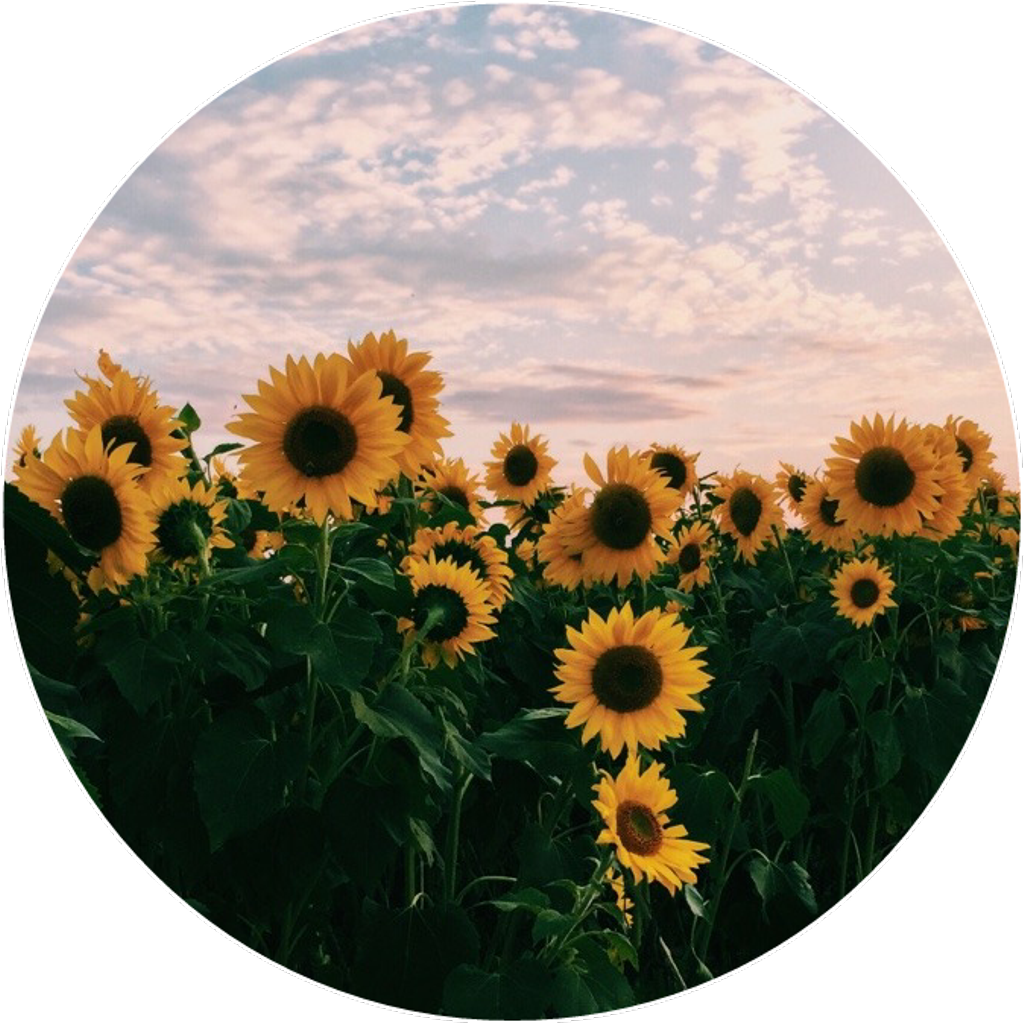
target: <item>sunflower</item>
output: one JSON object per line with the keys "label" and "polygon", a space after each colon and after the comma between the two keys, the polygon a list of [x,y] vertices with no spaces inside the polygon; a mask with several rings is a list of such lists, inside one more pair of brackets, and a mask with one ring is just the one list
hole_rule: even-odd
{"label": "sunflower", "polygon": [[243,479],[263,490],[270,509],[283,509],[300,500],[316,521],[323,522],[329,514],[352,519],[352,498],[367,503],[375,502],[375,493],[399,473],[396,459],[408,440],[399,430],[400,407],[383,394],[381,381],[373,370],[356,374],[349,362],[339,355],[317,355],[311,365],[305,355],[298,361],[288,356],[284,373],[270,367],[271,383],[258,381],[259,394],[242,396],[254,411],[241,414],[226,429],[256,442],[240,452]]}
{"label": "sunflower", "polygon": [[922,535],[938,541],[954,536],[958,531],[974,490],[969,484],[958,442],[951,430],[933,425],[925,428],[925,436],[935,455],[938,482],[942,492],[937,496],[937,506],[932,515],[925,518],[922,523]]}
{"label": "sunflower", "polygon": [[858,628],[871,624],[876,615],[888,608],[897,606],[890,596],[895,586],[888,570],[880,566],[875,558],[852,561],[841,567],[831,579],[831,593],[836,599],[833,604],[839,614],[849,619]]}
{"label": "sunflower", "polygon": [[711,529],[708,523],[698,522],[682,529],[665,562],[678,570],[678,585],[684,592],[690,592],[694,587],[709,583],[712,574],[706,557],[710,552]]}
{"label": "sunflower", "polygon": [[222,526],[226,513],[227,499],[217,500],[216,492],[201,480],[190,486],[186,478],[160,483],[151,494],[157,546],[153,555],[177,566],[207,558],[211,547],[230,548],[234,546],[232,540],[226,535]]}
{"label": "sunflower", "polygon": [[358,346],[349,340],[348,347],[349,358],[358,375],[370,370],[375,371],[382,384],[382,396],[391,398],[400,408],[399,430],[405,437],[405,446],[397,457],[400,470],[412,480],[416,477],[422,465],[430,463],[443,453],[438,439],[451,436],[448,420],[438,414],[439,403],[436,396],[444,388],[441,374],[423,369],[432,357],[426,352],[408,353],[408,339],[398,339],[393,330],[381,334],[379,340],[369,332]]}
{"label": "sunflower", "polygon": [[709,860],[699,852],[709,848],[707,844],[686,839],[686,829],[680,824],[671,825],[666,812],[676,804],[677,798],[667,779],[661,776],[662,766],[654,761],[641,773],[638,757],[630,755],[618,776],[614,778],[606,771],[602,771],[602,778],[594,787],[598,798],[592,802],[603,820],[604,828],[597,837],[597,843],[614,844],[617,859],[623,871],[630,870],[636,883],[644,879],[661,882],[673,895],[685,883],[696,884],[695,868]]}
{"label": "sunflower", "polygon": [[685,499],[692,491],[697,482],[696,463],[699,453],[688,454],[682,449],[673,445],[660,445],[654,444],[644,454],[650,461],[651,466],[666,478],[670,487],[678,491],[681,499]]}
{"label": "sunflower", "polygon": [[851,439],[837,437],[831,448],[840,456],[827,459],[829,492],[839,503],[838,515],[856,529],[870,535],[913,534],[919,531],[922,519],[931,517],[935,513],[941,488],[937,481],[938,473],[934,451],[927,443],[922,429],[903,420],[894,427],[894,416],[885,422],[877,413],[872,424],[865,416],[859,425],[851,422]]}
{"label": "sunflower", "polygon": [[585,491],[574,489],[552,513],[536,546],[536,558],[543,566],[542,576],[545,581],[572,590],[583,581],[582,547],[568,538],[578,536],[588,512],[584,504]]}
{"label": "sunflower", "polygon": [[107,452],[100,425],[96,425],[86,433],[68,429],[64,438],[57,436],[40,459],[30,455],[23,466],[14,467],[20,490],[58,518],[76,543],[98,554],[103,585],[123,585],[133,576],[146,573],[147,554],[155,542],[150,502],[136,480],[142,467],[129,461],[131,446],[125,443]]}
{"label": "sunflower", "polygon": [[456,522],[449,522],[440,528],[421,528],[417,530],[414,542],[410,547],[407,559],[426,559],[431,551],[438,562],[449,557],[458,565],[470,567],[486,584],[489,592],[488,599],[495,611],[499,611],[511,595],[511,580],[514,574],[509,564],[507,554],[497,544],[494,538],[476,526],[460,527]]}
{"label": "sunflower", "polygon": [[413,617],[398,619],[398,628],[406,633],[409,641],[416,632],[424,629],[430,619],[433,623],[423,637],[423,662],[429,667],[436,666],[441,659],[450,667],[454,667],[457,661],[473,652],[473,645],[491,638],[495,635],[490,626],[495,622],[487,585],[475,571],[448,558],[437,561],[432,551],[425,559],[413,559],[404,568],[414,591]]}
{"label": "sunflower", "polygon": [[716,478],[719,485],[713,492],[722,502],[714,508],[714,514],[718,517],[720,528],[734,538],[737,544],[737,556],[751,563],[755,562],[756,552],[766,544],[772,535],[772,528],[782,524],[782,512],[776,502],[777,495],[774,487],[765,478],[738,470],[730,478],[719,474]]}
{"label": "sunflower", "polygon": [[995,457],[991,450],[991,436],[979,429],[976,422],[958,417],[949,416],[944,427],[953,434],[969,490],[973,493],[986,477]]}
{"label": "sunflower", "polygon": [[249,557],[261,560],[278,551],[284,544],[284,535],[279,531],[271,531],[246,527],[242,532],[241,537],[242,543]]}
{"label": "sunflower", "polygon": [[699,712],[704,708],[693,696],[708,687],[712,677],[702,670],[705,662],[696,657],[706,648],[685,646],[691,633],[674,615],[655,608],[636,619],[628,602],[622,609],[613,608],[605,620],[593,608],[579,631],[567,628],[569,647],[554,651],[559,662],[554,673],[562,683],[551,691],[559,701],[573,704],[565,721],[568,728],[584,725],[581,741],[585,744],[598,733],[601,747],[617,758],[624,745],[633,753],[639,745],[657,750],[664,739],[684,735],[685,721],[679,710]]}
{"label": "sunflower", "polygon": [[76,391],[74,398],[65,400],[68,411],[84,433],[99,425],[104,446],[129,444],[129,461],[147,470],[138,482],[149,493],[164,480],[173,480],[185,472],[186,464],[181,452],[188,445],[184,437],[173,435],[181,426],[170,406],[160,406],[157,394],[150,389],[148,380],[133,377],[120,369],[112,375],[110,382],[86,378],[87,391]]}
{"label": "sunflower", "polygon": [[797,505],[797,511],[804,521],[806,531],[811,541],[820,543],[823,547],[838,551],[852,551],[855,531],[851,529],[848,523],[838,515],[839,502],[830,496],[827,482],[815,478],[808,481],[803,497]]}
{"label": "sunflower", "polygon": [[[480,482],[476,475],[471,475],[461,458],[437,460],[433,465],[422,469],[417,490],[422,494],[433,492],[446,498],[470,512],[474,519],[479,519],[483,512],[480,502]],[[436,514],[440,509],[440,503],[428,498],[426,505],[430,514]]]}
{"label": "sunflower", "polygon": [[811,481],[811,477],[806,473],[785,462],[780,462],[781,470],[775,477],[776,486],[783,493],[785,503],[793,513],[800,513],[799,507],[807,487]]}
{"label": "sunflower", "polygon": [[547,454],[547,442],[539,435],[530,436],[530,428],[513,422],[508,436],[502,432],[490,451],[496,461],[486,462],[486,485],[498,498],[515,500],[526,506],[531,505],[540,493],[548,487],[551,481],[551,471],[556,464],[554,459]]}
{"label": "sunflower", "polygon": [[642,580],[652,575],[665,556],[656,539],[657,535],[671,541],[671,517],[679,503],[678,492],[671,488],[666,477],[651,467],[650,461],[623,448],[609,450],[607,458],[607,481],[590,455],[584,457],[586,472],[599,487],[585,515],[566,516],[562,524],[563,543],[568,550],[581,553],[584,583],[615,581],[624,587],[635,574]]}
{"label": "sunflower", "polygon": [[625,880],[623,875],[617,872],[610,866],[603,878],[611,885],[617,906],[623,916],[626,928],[632,928],[633,917],[630,912],[634,906],[633,901],[625,894]]}
{"label": "sunflower", "polygon": [[33,425],[29,424],[22,431],[14,448],[15,466],[25,466],[28,456],[40,457],[40,440]]}

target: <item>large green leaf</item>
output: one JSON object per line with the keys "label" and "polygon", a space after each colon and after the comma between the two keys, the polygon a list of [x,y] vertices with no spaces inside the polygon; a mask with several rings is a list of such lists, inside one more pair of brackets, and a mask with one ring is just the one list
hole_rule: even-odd
{"label": "large green leaf", "polygon": [[401,821],[391,820],[403,814],[392,787],[371,786],[356,778],[342,777],[335,782],[325,796],[322,805],[322,817],[337,861],[349,877],[365,891],[370,892],[395,860],[401,839],[407,839],[408,827],[407,817],[404,830]]}
{"label": "large green leaf", "polygon": [[815,702],[805,724],[804,730],[807,747],[812,763],[817,766],[824,761],[846,729],[839,696],[836,691],[826,690],[820,693]]}
{"label": "large green leaf", "polygon": [[188,658],[185,646],[176,632],[165,631],[151,638],[136,637],[122,642],[116,632],[104,633],[98,645],[97,654],[110,673],[122,695],[141,717],[160,699],[167,694]]}
{"label": "large green leaf", "polygon": [[[492,1020],[513,1020],[542,1018],[555,995],[554,988],[549,992],[551,978],[544,966],[532,958],[523,957],[509,964],[499,971],[489,972],[471,965],[462,965],[450,973],[444,984],[442,1012],[451,1016]],[[562,981],[558,995],[561,1005],[566,1006],[572,994]],[[588,1005],[582,1001],[573,1006]]]}
{"label": "large green leaf", "polygon": [[801,830],[810,810],[810,802],[807,796],[798,786],[787,768],[779,768],[766,775],[754,779],[754,786],[768,797],[771,803],[779,830],[784,839],[790,839]]}
{"label": "large green leaf", "polygon": [[499,728],[481,735],[478,741],[483,748],[500,757],[527,763],[542,775],[562,775],[572,770],[579,760],[580,748],[578,741],[565,727],[566,709],[543,708],[520,712],[516,717]]}
{"label": "large green leaf", "polygon": [[878,710],[867,717],[865,724],[865,729],[871,741],[878,786],[884,786],[898,773],[902,763],[903,754],[901,742],[892,716],[888,711]]}

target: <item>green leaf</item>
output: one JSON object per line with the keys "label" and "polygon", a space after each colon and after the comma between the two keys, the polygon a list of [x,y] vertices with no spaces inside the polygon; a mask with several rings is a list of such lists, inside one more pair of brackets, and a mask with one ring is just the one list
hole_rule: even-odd
{"label": "green leaf", "polygon": [[106,667],[122,695],[132,706],[138,715],[143,716],[161,697],[165,696],[179,675],[179,669],[187,660],[187,652],[181,638],[175,632],[165,631],[150,639],[138,637],[122,643],[117,634],[112,632],[103,635],[97,649],[98,658]]}
{"label": "green leaf", "polygon": [[876,689],[885,682],[889,669],[887,661],[881,658],[876,658],[869,661],[854,660],[849,662],[843,667],[842,674],[843,682],[857,710],[858,720],[863,721],[867,706]]}
{"label": "green leaf", "polygon": [[480,745],[462,736],[454,726],[446,720],[444,724],[445,745],[457,762],[464,768],[475,776],[489,781],[491,777],[490,756]]}
{"label": "green leaf", "polygon": [[706,905],[703,898],[695,886],[687,883],[684,887],[684,892],[686,903],[694,916],[703,919],[706,915]]}
{"label": "green leaf", "polygon": [[178,413],[176,418],[181,422],[183,429],[187,435],[191,435],[200,429],[202,421],[197,413],[190,403],[186,403]]}
{"label": "green leaf", "polygon": [[365,891],[372,891],[395,859],[400,847],[382,814],[366,812],[368,808],[391,808],[386,787],[373,787],[356,778],[345,776],[337,780],[324,796],[321,814],[337,862],[350,878]]}
{"label": "green leaf", "polygon": [[357,580],[364,580],[379,587],[394,591],[395,587],[395,574],[390,564],[382,559],[359,557],[347,560],[341,568],[342,575],[353,577]]}
{"label": "green leaf", "polygon": [[71,718],[46,711],[46,716],[63,747],[67,741],[77,739],[88,739],[99,741],[101,740],[90,728]]}
{"label": "green leaf", "polygon": [[869,715],[865,723],[865,729],[872,743],[873,758],[878,786],[884,786],[898,773],[902,763],[903,752],[899,736],[892,715],[885,710],[878,710]]}
{"label": "green leaf", "polygon": [[748,861],[747,870],[769,916],[774,903],[776,912],[783,912],[787,901],[791,907],[799,907],[802,914],[814,916],[818,913],[817,903],[808,874],[804,868],[793,860],[783,865],[757,857]]}
{"label": "green leaf", "polygon": [[259,825],[283,806],[285,785],[299,777],[303,764],[302,744],[298,736],[287,734],[275,740],[270,722],[254,709],[246,708],[228,712],[217,718],[197,739],[194,758],[194,784],[201,814],[209,835],[211,849],[216,850],[230,837]]}
{"label": "green leaf", "polygon": [[974,719],[974,713],[963,691],[940,680],[932,690],[924,691],[908,688],[905,699],[901,705],[898,723],[904,754],[937,779],[942,778],[948,772],[961,749]]}
{"label": "green leaf", "polygon": [[577,738],[565,728],[566,709],[544,708],[523,712],[496,730],[479,735],[478,741],[481,746],[499,757],[528,764],[542,775],[562,775],[572,770],[579,760],[580,747]]}
{"label": "green leaf", "polygon": [[545,1016],[550,997],[548,991],[552,981],[546,969],[536,960],[525,957],[511,963],[500,972],[488,972],[468,964],[461,965],[451,972],[445,981],[441,1009],[443,1013],[457,1017],[496,1020],[538,1019]]}
{"label": "green leaf", "polygon": [[202,458],[204,462],[209,463],[214,457],[244,448],[244,443],[236,442],[225,442],[217,445],[206,455]]}
{"label": "green leaf", "polygon": [[633,992],[623,975],[610,960],[607,949],[591,937],[586,937],[574,942],[574,948],[587,969],[586,979],[588,987],[600,1011],[617,1009],[634,1004]]}
{"label": "green leaf", "polygon": [[[58,520],[38,504],[30,499],[12,484],[4,482],[4,501],[5,535],[14,539],[19,530],[37,540],[45,548],[51,551],[66,565],[74,571],[83,572],[92,564],[93,558],[80,549]],[[10,560],[11,542],[5,545]]]}
{"label": "green leaf", "polygon": [[539,945],[547,939],[564,935],[573,926],[574,920],[573,916],[553,909],[546,909],[537,912],[532,929],[532,939],[535,945]]}
{"label": "green leaf", "polygon": [[601,938],[607,944],[610,955],[620,963],[630,963],[635,969],[639,970],[639,960],[637,951],[632,942],[622,933],[608,930],[604,932]]}
{"label": "green leaf", "polygon": [[551,986],[552,996],[552,1008],[558,1017],[576,1017],[598,1012],[598,1004],[591,993],[584,976],[571,966],[566,965],[560,967],[555,971]]}
{"label": "green leaf", "polygon": [[810,801],[794,780],[788,769],[779,768],[767,775],[756,778],[753,783],[756,788],[767,795],[772,805],[778,830],[784,839],[790,839],[801,830],[810,810]]}
{"label": "green leaf", "polygon": [[546,894],[533,887],[527,887],[507,894],[499,898],[487,901],[491,905],[504,912],[511,912],[521,909],[529,910],[534,913],[550,908],[550,900]]}
{"label": "green leaf", "polygon": [[836,691],[826,690],[820,693],[805,724],[805,737],[811,761],[816,767],[823,762],[845,731],[846,727],[840,703],[839,695]]}

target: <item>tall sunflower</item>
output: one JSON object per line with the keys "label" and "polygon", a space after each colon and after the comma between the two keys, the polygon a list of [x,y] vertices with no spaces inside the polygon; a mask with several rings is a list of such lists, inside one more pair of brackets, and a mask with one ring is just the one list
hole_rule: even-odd
{"label": "tall sunflower", "polygon": [[860,424],[850,423],[851,439],[837,437],[832,447],[838,456],[827,459],[829,492],[839,503],[838,516],[850,523],[850,527],[869,535],[913,534],[919,531],[922,519],[934,515],[941,488],[937,481],[938,473],[934,451],[927,443],[922,429],[903,420],[895,426],[893,417],[886,421],[877,413],[872,423],[864,416]]}
{"label": "tall sunflower", "polygon": [[660,445],[654,444],[644,454],[650,461],[651,467],[666,477],[669,486],[679,492],[680,499],[685,499],[693,490],[697,481],[696,463],[699,453],[689,454],[676,445]]}
{"label": "tall sunflower", "polygon": [[682,824],[670,824],[667,812],[677,803],[676,794],[662,774],[662,766],[654,761],[641,773],[638,757],[630,755],[616,779],[603,770],[601,780],[594,787],[598,798],[592,802],[603,820],[604,828],[597,837],[597,843],[614,845],[616,857],[623,870],[631,870],[635,883],[645,879],[662,883],[673,895],[685,884],[696,884],[696,869],[709,860],[699,852],[709,848],[708,844],[686,839],[687,832]]}
{"label": "tall sunflower", "polygon": [[601,747],[616,758],[624,746],[633,753],[639,745],[657,750],[664,739],[684,735],[686,722],[680,711],[699,712],[704,708],[693,696],[708,687],[712,677],[702,669],[705,663],[697,657],[706,648],[686,646],[691,632],[674,615],[655,608],[636,619],[628,602],[622,609],[613,608],[605,620],[593,608],[579,631],[567,628],[569,648],[557,649],[556,677],[562,682],[551,691],[559,701],[573,704],[565,723],[571,729],[583,724],[582,743],[599,734]]}
{"label": "tall sunflower", "polygon": [[475,519],[479,519],[483,511],[480,502],[480,482],[476,474],[470,474],[462,458],[437,460],[432,466],[422,468],[416,490],[427,496],[426,507],[431,514],[436,513],[441,505],[430,497],[431,493],[441,495],[469,512]]}
{"label": "tall sunflower", "polygon": [[16,466],[24,466],[29,456],[39,457],[41,442],[36,432],[35,426],[30,424],[24,427],[14,448],[14,461]]}
{"label": "tall sunflower", "polygon": [[349,358],[357,374],[374,370],[382,383],[382,396],[391,398],[400,408],[399,430],[406,436],[406,444],[397,457],[401,471],[411,479],[415,479],[421,468],[443,453],[438,439],[451,436],[448,420],[440,415],[437,397],[444,385],[440,373],[424,369],[433,357],[427,352],[408,352],[408,339],[398,339],[392,329],[377,337],[369,332],[360,344],[348,343]]}
{"label": "tall sunflower", "polygon": [[835,597],[834,606],[839,614],[847,618],[858,628],[870,625],[876,616],[887,608],[896,607],[896,603],[890,597],[895,585],[888,570],[880,566],[875,557],[848,562],[835,573],[831,580],[831,593]]}
{"label": "tall sunflower", "polygon": [[991,450],[991,436],[980,430],[976,422],[958,417],[949,416],[944,427],[953,434],[969,490],[973,493],[987,476],[995,457]]}
{"label": "tall sunflower", "polygon": [[923,536],[939,541],[952,537],[960,530],[962,518],[975,491],[971,486],[964,468],[964,461],[957,438],[950,429],[931,425],[925,428],[925,437],[935,456],[936,470],[936,481],[942,491],[936,496],[937,506],[933,514],[923,519],[921,532]]}
{"label": "tall sunflower", "polygon": [[574,489],[551,514],[536,545],[536,557],[543,566],[542,576],[545,581],[571,590],[579,586],[583,579],[582,546],[570,538],[577,538],[583,528],[582,520],[589,514],[584,504],[585,491]]}
{"label": "tall sunflower", "polygon": [[688,593],[696,586],[704,585],[710,581],[711,573],[707,558],[711,552],[711,528],[707,522],[695,522],[682,530],[669,552],[665,563],[676,568],[678,575],[678,587]]}
{"label": "tall sunflower", "polygon": [[772,526],[779,527],[782,523],[782,512],[776,501],[777,495],[774,487],[763,477],[738,470],[731,476],[720,475],[716,477],[719,485],[713,492],[722,502],[714,507],[714,515],[718,518],[720,528],[736,540],[737,556],[751,563],[755,562],[756,554],[772,537]]}
{"label": "tall sunflower", "polygon": [[775,477],[776,487],[783,493],[786,504],[792,512],[799,514],[799,507],[807,487],[811,481],[811,476],[786,462],[780,462],[781,470]]}
{"label": "tall sunflower", "polygon": [[506,552],[498,547],[494,537],[473,525],[461,527],[456,522],[449,522],[438,528],[427,527],[418,529],[413,543],[410,547],[407,561],[426,558],[432,552],[438,562],[450,557],[458,565],[467,567],[476,573],[486,584],[489,592],[489,600],[495,611],[499,611],[511,595],[511,581],[514,574],[509,564]]}
{"label": "tall sunflower", "polygon": [[173,436],[181,425],[170,406],[160,406],[158,396],[150,387],[147,379],[133,377],[124,371],[114,372],[109,383],[103,380],[84,378],[87,385],[86,391],[79,391],[64,403],[80,429],[85,433],[99,425],[104,446],[129,445],[129,461],[147,470],[138,482],[148,493],[166,479],[173,480],[186,471],[186,464],[181,452],[187,445],[185,438]]}
{"label": "tall sunflower", "polygon": [[163,481],[151,493],[155,526],[156,546],[154,555],[175,565],[183,565],[208,556],[211,547],[230,548],[234,546],[232,541],[225,533],[222,525],[226,514],[227,499],[217,500],[216,492],[200,479],[192,487],[184,477],[173,481]]}
{"label": "tall sunflower", "polygon": [[474,653],[474,646],[496,635],[490,627],[495,621],[487,586],[474,571],[450,558],[438,561],[432,552],[424,559],[414,559],[403,569],[410,579],[414,593],[413,617],[399,619],[398,626],[410,638],[433,620],[433,624],[423,638],[423,661],[429,667],[436,666],[441,659],[450,667],[466,656]]}
{"label": "tall sunflower", "polygon": [[556,464],[554,459],[547,454],[547,443],[540,434],[531,436],[529,427],[513,422],[509,434],[501,433],[490,451],[496,461],[486,462],[485,484],[498,498],[515,500],[526,506],[531,505],[540,493],[548,487],[551,481],[551,471]]}
{"label": "tall sunflower", "polygon": [[808,481],[802,500],[797,504],[797,511],[804,521],[807,534],[812,541],[819,543],[824,547],[838,551],[851,551],[856,533],[844,519],[839,517],[839,502],[830,496],[827,483],[817,478]]}
{"label": "tall sunflower", "polygon": [[240,452],[243,479],[264,491],[269,509],[285,509],[300,499],[316,521],[324,521],[329,514],[352,519],[352,498],[368,504],[375,501],[375,493],[399,473],[396,458],[406,444],[406,436],[399,431],[400,410],[390,397],[383,397],[381,381],[373,370],[356,375],[350,363],[340,355],[318,355],[311,365],[305,355],[298,361],[288,356],[284,373],[270,367],[271,382],[258,381],[258,394],[242,396],[254,411],[242,413],[226,429],[255,442]]}
{"label": "tall sunflower", "polygon": [[24,466],[14,467],[19,489],[58,518],[77,544],[97,554],[104,582],[114,586],[125,584],[131,577],[146,573],[147,555],[155,543],[150,501],[136,482],[142,467],[129,461],[130,445],[123,444],[107,452],[100,425],[96,425],[86,433],[70,430],[54,439],[41,458],[29,455]]}
{"label": "tall sunflower", "polygon": [[658,536],[671,541],[671,517],[679,503],[678,492],[672,489],[664,475],[651,467],[650,461],[622,447],[609,451],[607,458],[607,480],[589,454],[583,459],[587,473],[598,487],[586,515],[567,517],[562,524],[564,543],[568,549],[582,552],[583,582],[602,581],[626,585],[635,573],[642,581],[650,577],[665,557],[656,540]]}

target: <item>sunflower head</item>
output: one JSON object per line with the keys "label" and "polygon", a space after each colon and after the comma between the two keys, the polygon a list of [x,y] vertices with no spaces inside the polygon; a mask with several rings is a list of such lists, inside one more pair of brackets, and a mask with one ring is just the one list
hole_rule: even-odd
{"label": "sunflower head", "polygon": [[677,446],[654,444],[644,454],[650,461],[651,467],[664,476],[669,486],[678,492],[682,499],[692,492],[697,480],[696,461],[700,453],[689,454]]}
{"label": "sunflower head", "polygon": [[526,506],[531,505],[540,493],[551,484],[551,471],[555,465],[555,460],[547,454],[547,442],[539,435],[531,436],[529,426],[513,423],[508,434],[500,434],[491,451],[495,461],[486,462],[486,485],[498,498],[515,500]]}
{"label": "sunflower head", "polygon": [[831,593],[835,599],[834,606],[839,614],[847,618],[858,628],[870,625],[876,616],[887,608],[896,607],[896,603],[891,597],[895,585],[888,570],[880,565],[874,557],[849,562],[842,566],[831,579]]}
{"label": "sunflower head", "polygon": [[593,608],[579,631],[567,629],[568,648],[556,650],[558,685],[551,691],[559,701],[573,704],[565,723],[571,729],[583,724],[582,743],[599,734],[601,747],[616,758],[625,745],[631,752],[642,746],[657,750],[664,739],[685,734],[684,712],[699,712],[704,709],[694,696],[708,687],[711,678],[703,669],[705,662],[697,657],[705,648],[686,646],[691,632],[673,614],[655,608],[636,619],[628,602],[622,609],[613,608],[606,620]]}
{"label": "sunflower head", "polygon": [[551,514],[536,545],[536,557],[543,566],[543,580],[570,590],[577,588],[583,580],[582,544],[576,539],[585,528],[586,509],[584,503],[586,493],[575,488]]}
{"label": "sunflower head", "polygon": [[15,466],[24,467],[28,457],[33,456],[38,458],[40,454],[41,442],[36,432],[35,426],[30,424],[24,427],[14,448],[14,460]]}
{"label": "sunflower head", "polygon": [[666,560],[667,564],[675,568],[678,573],[678,587],[688,593],[696,586],[702,586],[711,580],[711,571],[708,559],[712,553],[711,528],[707,522],[696,522],[683,528],[670,550]]}
{"label": "sunflower head", "polygon": [[153,513],[155,524],[156,546],[153,553],[156,558],[177,565],[183,565],[208,556],[211,547],[229,548],[234,545],[223,529],[222,524],[226,514],[227,499],[217,500],[216,492],[201,480],[190,486],[186,478],[173,481],[165,481],[152,493]]}
{"label": "sunflower head", "polygon": [[947,418],[945,429],[951,433],[955,440],[956,449],[961,461],[961,467],[965,475],[968,489],[973,493],[985,478],[991,467],[995,457],[991,450],[991,436],[980,430],[976,422],[951,415]]}
{"label": "sunflower head", "polygon": [[713,493],[721,502],[713,509],[721,529],[736,540],[736,555],[751,563],[755,561],[757,552],[770,541],[773,526],[777,529],[782,523],[782,514],[777,502],[777,494],[774,488],[765,478],[738,470],[730,476],[718,475],[718,486]]}
{"label": "sunflower head", "polygon": [[782,494],[785,504],[792,512],[797,513],[807,487],[811,480],[810,475],[798,469],[786,462],[780,462],[781,469],[774,479],[777,487]]}
{"label": "sunflower head", "polygon": [[923,517],[921,532],[923,536],[939,541],[954,536],[960,529],[961,519],[967,510],[973,492],[970,486],[957,439],[952,430],[929,424],[924,430],[924,436],[934,455],[936,471],[936,482],[941,490],[936,496],[937,504],[931,515]]}
{"label": "sunflower head", "polygon": [[443,505],[433,496],[438,495],[469,512],[475,521],[479,519],[483,511],[480,501],[480,482],[476,475],[471,475],[462,458],[437,460],[432,466],[423,468],[417,486],[418,492],[426,497],[425,506],[430,515],[438,514]]}
{"label": "sunflower head", "polygon": [[853,544],[856,534],[845,520],[839,516],[839,502],[829,494],[827,482],[813,477],[807,485],[802,499],[797,506],[797,511],[804,521],[807,534],[812,541],[822,544],[826,548],[838,551],[848,551],[853,549]]}
{"label": "sunflower head", "polygon": [[593,802],[605,826],[596,839],[598,843],[614,845],[616,857],[623,871],[630,871],[636,883],[644,879],[662,884],[673,894],[685,884],[696,884],[696,868],[708,860],[700,852],[709,848],[707,844],[686,839],[686,829],[680,824],[671,824],[667,812],[678,800],[667,779],[661,776],[662,766],[654,761],[642,772],[637,757],[631,753],[617,778],[604,771],[595,789],[597,798]]}

